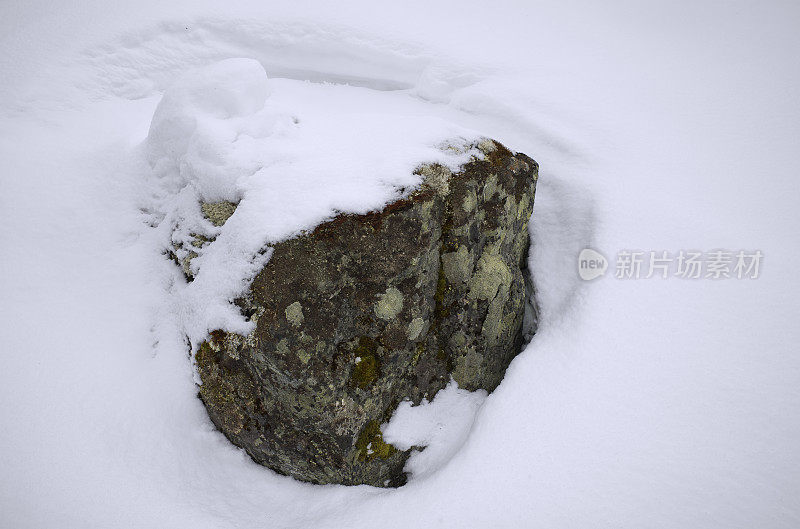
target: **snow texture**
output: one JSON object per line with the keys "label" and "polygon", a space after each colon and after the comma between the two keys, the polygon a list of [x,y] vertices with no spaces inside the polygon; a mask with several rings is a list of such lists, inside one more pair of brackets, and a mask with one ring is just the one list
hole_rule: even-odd
{"label": "snow texture", "polygon": [[[795,2],[503,2],[304,3],[259,1],[102,2],[90,0],[60,5],[35,0],[0,3],[0,241],[1,343],[0,399],[0,527],[543,527],[741,527],[794,528],[800,525],[800,385],[797,227],[800,120],[800,10]],[[501,386],[486,398],[454,388],[416,409],[404,404],[385,432],[399,444],[429,444],[409,462],[410,482],[397,490],[303,484],[258,466],[214,429],[198,399],[187,347],[213,325],[246,328],[228,303],[266,257],[255,249],[331,216],[336,210],[366,211],[391,199],[413,182],[412,165],[420,160],[458,162],[439,148],[443,139],[491,136],[540,162],[530,261],[542,310],[539,332],[510,367]],[[766,257],[758,280],[619,280],[609,275],[587,283],[576,275],[576,254],[589,246],[611,258],[620,250],[760,249]],[[195,261],[198,278],[191,285],[160,252],[191,231],[218,237]],[[235,215],[220,229],[201,218],[197,201],[241,200]]]}
{"label": "snow texture", "polygon": [[405,470],[411,474],[411,479],[417,480],[434,473],[451,459],[466,441],[477,413],[486,398],[486,393],[483,389],[471,392],[459,388],[456,382],[452,380],[447,387],[439,392],[431,402],[424,400],[419,406],[413,406],[407,401],[401,403],[389,423],[382,428],[384,440],[402,450],[416,448],[406,465]]}

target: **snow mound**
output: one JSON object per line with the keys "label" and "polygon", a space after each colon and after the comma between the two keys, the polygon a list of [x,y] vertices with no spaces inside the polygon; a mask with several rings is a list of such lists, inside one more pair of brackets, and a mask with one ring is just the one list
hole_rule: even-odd
{"label": "snow mound", "polygon": [[420,405],[414,407],[410,401],[401,402],[388,424],[383,426],[382,431],[385,441],[402,450],[407,450],[413,447],[425,449],[413,452],[404,469],[415,479],[421,479],[434,473],[445,465],[452,459],[467,440],[476,416],[487,396],[486,390],[471,392],[460,388],[453,379],[443,390],[438,392],[432,401],[423,400]]}
{"label": "snow mound", "polygon": [[235,58],[218,62],[201,69],[190,71],[178,80],[165,94],[154,114],[147,140],[147,155],[156,174],[162,175],[177,171],[184,182],[195,180],[206,201],[236,200],[235,181],[244,173],[253,173],[252,153],[248,153],[246,145],[236,141],[246,125],[246,118],[252,116],[264,107],[269,91],[267,76],[262,66],[255,60]]}
{"label": "snow mound", "polygon": [[[143,152],[151,170],[152,193],[143,209],[152,212],[162,238],[162,251],[175,252],[179,262],[191,255],[191,283],[176,281],[172,288],[179,306],[171,306],[167,312],[181,315],[181,328],[194,344],[205,338],[209,331],[220,328],[241,334],[251,329],[230,302],[242,293],[269,256],[268,245],[309,229],[341,212],[363,213],[380,209],[421,183],[414,171],[421,163],[439,163],[455,170],[480,153],[468,146],[478,141],[479,134],[429,114],[425,102],[405,91],[385,92],[365,88],[268,78],[261,64],[253,59],[227,59],[186,73],[166,91],[154,114]],[[214,225],[202,215],[201,204],[225,201],[236,204],[235,213],[221,226]]]}

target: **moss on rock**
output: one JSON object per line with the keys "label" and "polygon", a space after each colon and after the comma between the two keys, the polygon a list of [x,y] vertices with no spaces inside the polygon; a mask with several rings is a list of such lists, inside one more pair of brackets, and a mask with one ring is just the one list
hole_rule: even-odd
{"label": "moss on rock", "polygon": [[356,355],[351,373],[351,379],[352,385],[361,389],[366,389],[376,381],[380,375],[380,366],[379,361],[376,355],[377,351],[377,346],[373,340],[367,337],[361,337],[358,344],[353,352]]}
{"label": "moss on rock", "polygon": [[383,439],[380,422],[373,420],[368,423],[361,432],[358,437],[356,443],[357,456],[360,461],[370,461],[377,458],[383,459],[387,459],[398,452],[396,448],[390,444],[386,443]]}

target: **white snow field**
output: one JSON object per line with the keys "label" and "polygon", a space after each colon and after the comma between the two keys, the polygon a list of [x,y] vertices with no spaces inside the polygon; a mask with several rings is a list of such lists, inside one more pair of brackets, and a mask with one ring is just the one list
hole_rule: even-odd
{"label": "white snow field", "polygon": [[[800,256],[797,232],[800,227],[800,5],[796,2],[556,2],[381,2],[156,1],[55,3],[34,0],[0,5],[0,528],[439,528],[795,528],[800,526]],[[212,326],[247,329],[228,303],[269,254],[258,251],[264,244],[326,219],[337,210],[364,211],[378,207],[415,183],[415,163],[438,160],[455,167],[471,154],[450,148],[486,135],[535,158],[541,167],[532,228],[531,262],[542,312],[539,333],[511,365],[500,388],[488,396],[450,386],[429,404],[400,407],[384,434],[398,446],[430,445],[409,461],[410,483],[398,489],[308,485],[258,466],[214,429],[199,399],[186,340],[197,341]],[[757,277],[705,278],[647,277],[649,254],[718,250],[763,255]],[[160,251],[192,230],[219,236],[193,263],[198,276],[189,286]],[[222,229],[206,224],[191,205],[199,200],[243,200]],[[579,279],[578,253],[589,246],[607,257],[610,269],[592,282]],[[616,278],[622,251],[644,251],[640,278]]]}

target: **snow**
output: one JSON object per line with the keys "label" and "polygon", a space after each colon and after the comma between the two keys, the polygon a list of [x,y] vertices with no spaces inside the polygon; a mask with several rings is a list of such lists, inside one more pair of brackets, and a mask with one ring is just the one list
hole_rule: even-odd
{"label": "snow", "polygon": [[412,480],[419,480],[437,471],[451,459],[466,441],[477,413],[486,398],[486,391],[482,390],[471,392],[458,388],[456,381],[453,380],[429,402],[425,399],[417,406],[413,406],[409,401],[401,402],[389,423],[382,427],[384,440],[401,450],[407,450],[413,447],[422,450],[413,452],[405,468]]}
{"label": "snow", "polygon": [[[800,58],[799,11],[795,3],[701,2],[408,2],[386,5],[252,2],[120,2],[112,11],[106,3],[88,0],[67,6],[37,1],[0,4],[0,160],[2,336],[0,383],[0,526],[11,527],[796,527],[800,522],[800,370],[797,291],[798,163]],[[335,209],[364,210],[392,197],[411,160],[441,155],[436,142],[466,132],[495,138],[535,158],[542,166],[531,232],[535,245],[531,258],[542,310],[540,332],[511,366],[500,388],[484,399],[453,387],[419,409],[400,408],[397,442],[432,444],[413,458],[410,484],[395,490],[301,484],[257,466],[213,429],[198,398],[184,336],[216,323],[235,325],[235,315],[214,305],[204,314],[186,313],[194,304],[178,270],[157,256],[178,224],[217,232],[188,208],[200,196],[243,199],[230,227],[238,244],[226,247],[224,232],[197,264],[200,275],[223,266],[226,254],[241,265],[256,245],[323,219]],[[589,246],[610,258],[620,250],[760,249],[766,257],[758,280],[617,280],[612,274],[584,283],[576,272],[577,254]],[[253,180],[251,170],[280,156],[317,168],[323,159],[303,161],[307,141],[332,152],[353,143],[330,132],[355,127],[360,138],[390,122],[398,127],[396,135],[374,140],[412,146],[386,157],[374,156],[360,167],[389,167],[384,183],[368,178],[295,185],[276,174]],[[248,204],[274,218],[266,231],[234,226]],[[183,75],[204,67],[221,69],[189,81],[173,106],[159,103]],[[244,267],[214,289],[218,300],[232,294],[253,269]],[[147,140],[154,114],[180,121],[161,130],[173,141]]]}
{"label": "snow", "polygon": [[[183,180],[195,180],[206,201],[238,200],[233,184],[242,173],[255,171],[252,162],[236,160],[237,139],[242,132],[242,124],[235,119],[251,116],[263,108],[270,90],[266,73],[259,63],[251,59],[228,59],[189,72],[170,86],[155,111],[146,143],[147,155],[155,173],[162,177],[171,172],[179,172]],[[260,130],[251,132],[250,138],[271,134],[276,126],[286,128],[291,122],[291,116],[282,116],[287,123],[273,123],[279,118],[275,116],[268,125],[261,124]],[[227,158],[234,158],[232,164]]]}
{"label": "snow", "polygon": [[[152,184],[139,206],[148,213],[162,240],[153,256],[173,251],[181,262],[191,252],[192,283],[175,280],[163,315],[180,314],[180,329],[195,347],[217,328],[246,335],[252,328],[230,301],[243,294],[252,279],[269,257],[268,245],[315,226],[341,212],[365,213],[378,210],[420,184],[422,178],[414,172],[423,163],[439,163],[454,171],[481,152],[471,147],[481,136],[427,111],[424,105],[406,95],[340,85],[320,84],[284,79],[269,80],[263,66],[253,59],[233,58],[190,70],[169,86],[154,113],[149,132],[141,148],[152,172],[141,174],[142,162],[130,164],[137,170],[130,176]],[[236,212],[219,228],[202,216],[200,203],[224,201],[237,203]],[[200,246],[193,244],[197,235],[214,241]]]}

